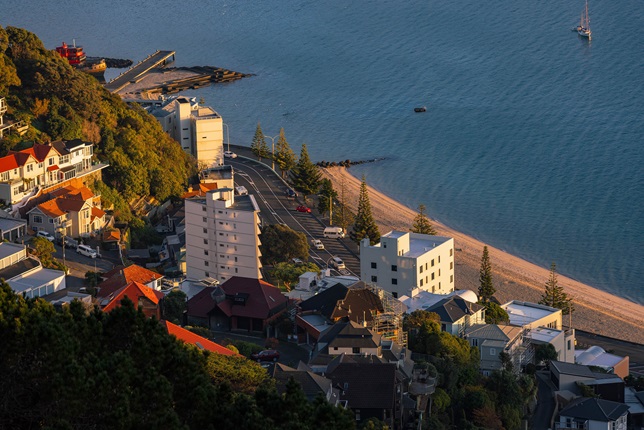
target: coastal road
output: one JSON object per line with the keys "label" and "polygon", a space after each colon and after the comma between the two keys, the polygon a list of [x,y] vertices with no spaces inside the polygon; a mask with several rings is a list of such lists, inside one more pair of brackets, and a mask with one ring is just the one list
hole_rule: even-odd
{"label": "coastal road", "polygon": [[[226,163],[232,165],[235,171],[235,180],[236,186],[242,185],[254,196],[261,210],[260,215],[263,224],[284,224],[293,229],[305,234],[310,245],[311,239],[320,239],[325,246],[325,250],[310,249],[310,256],[312,261],[322,268],[326,268],[327,263],[331,257],[336,256],[343,260],[348,270],[340,274],[360,276],[360,263],[357,256],[351,248],[356,246],[347,238],[343,239],[329,239],[323,237],[323,232],[326,225],[315,214],[296,212],[296,207],[302,204],[301,198],[287,198],[284,192],[287,186],[278,175],[271,168],[260,162],[240,156],[234,159],[227,159]],[[313,207],[311,211],[317,211]]]}

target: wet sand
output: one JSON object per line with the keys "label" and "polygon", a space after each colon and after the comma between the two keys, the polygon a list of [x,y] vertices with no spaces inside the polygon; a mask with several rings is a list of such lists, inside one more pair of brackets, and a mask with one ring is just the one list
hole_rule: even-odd
{"label": "wet sand", "polygon": [[[478,278],[483,246],[487,245],[493,269],[493,279],[497,291],[495,296],[502,303],[512,300],[536,302],[540,300],[546,282],[549,276],[549,267],[540,267],[452,229],[437,221],[431,220],[439,235],[453,237],[455,241],[455,284],[458,289],[478,290]],[[558,282],[574,299],[575,311],[572,315],[572,324],[574,328],[610,337],[644,344],[644,307],[635,303],[558,274]],[[417,212],[369,186],[369,194],[372,212],[382,234],[392,230],[408,231]],[[346,202],[354,212],[357,208],[358,195],[361,181],[343,167],[321,168],[323,175],[331,180],[335,189],[340,190],[343,182]],[[564,316],[564,326],[568,326],[568,316]]]}

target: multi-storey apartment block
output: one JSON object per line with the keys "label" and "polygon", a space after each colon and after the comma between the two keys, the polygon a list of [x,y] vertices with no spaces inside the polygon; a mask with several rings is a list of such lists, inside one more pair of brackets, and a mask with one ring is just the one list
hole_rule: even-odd
{"label": "multi-storey apartment block", "polygon": [[204,197],[196,196],[185,200],[186,265],[188,279],[195,280],[210,278],[223,282],[235,276],[258,279],[263,278],[260,271],[259,208],[252,195],[236,196],[230,187],[208,191]]}

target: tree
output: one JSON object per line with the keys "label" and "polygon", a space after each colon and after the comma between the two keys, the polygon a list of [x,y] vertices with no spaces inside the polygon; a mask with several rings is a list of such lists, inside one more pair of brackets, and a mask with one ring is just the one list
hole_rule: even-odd
{"label": "tree", "polygon": [[268,158],[269,156],[268,146],[263,131],[262,131],[260,123],[258,122],[254,136],[251,145],[251,150],[254,155],[258,157],[260,162],[263,158]]}
{"label": "tree", "polygon": [[282,178],[285,178],[287,173],[296,165],[296,157],[294,153],[286,140],[284,131],[281,127],[278,140],[275,151],[275,161],[281,171]]}
{"label": "tree", "polygon": [[318,206],[318,212],[322,214],[329,212],[330,225],[332,221],[333,201],[338,198],[338,193],[334,190],[332,182],[329,179],[325,178],[321,180],[321,187],[319,191]]}
{"label": "tree", "polygon": [[53,267],[54,263],[53,255],[55,251],[54,244],[46,238],[37,236],[31,240],[31,246],[34,250],[34,254],[40,261],[43,267]]}
{"label": "tree", "polygon": [[479,285],[479,294],[480,300],[484,303],[488,303],[496,291],[496,290],[493,284],[492,277],[492,270],[490,262],[488,248],[484,245],[479,274],[480,287]]}
{"label": "tree", "polygon": [[181,324],[183,318],[183,314],[186,309],[186,305],[187,295],[179,289],[174,289],[166,295],[163,301],[163,314],[165,319],[176,324]]}
{"label": "tree", "polygon": [[541,344],[536,346],[535,351],[535,360],[536,364],[540,364],[544,362],[547,363],[554,360],[558,360],[558,355],[554,345],[549,343],[547,344]]}
{"label": "tree", "polygon": [[416,233],[431,235],[436,235],[437,233],[436,231],[429,221],[428,217],[426,215],[426,206],[421,203],[418,207],[419,212],[414,220],[413,225],[410,231]]}
{"label": "tree", "polygon": [[371,246],[378,243],[380,239],[380,235],[378,227],[375,222],[372,213],[365,176],[363,175],[360,189],[357,212],[353,227],[350,233],[350,238],[359,245],[362,238],[369,238]]}
{"label": "tree", "polygon": [[292,230],[288,226],[279,224],[265,226],[262,230],[262,243],[260,247],[263,263],[269,265],[288,261],[294,258],[299,258],[305,261],[309,259],[309,246],[306,237],[303,233]]}
{"label": "tree", "polygon": [[302,193],[306,202],[308,195],[316,193],[319,189],[320,186],[321,174],[318,167],[314,164],[310,160],[306,144],[303,144],[298,162],[290,172],[290,181],[293,187]]}
{"label": "tree", "polygon": [[563,310],[561,314],[566,315],[571,314],[574,310],[574,305],[571,297],[564,291],[563,287],[559,286],[558,283],[555,263],[553,262],[551,266],[549,278],[545,285],[545,290],[539,303],[540,304]]}
{"label": "tree", "polygon": [[284,262],[276,264],[271,272],[271,276],[278,281],[284,284],[285,288],[289,291],[291,290],[291,285],[298,282],[300,276],[306,272],[314,272],[319,273],[319,267],[314,263],[308,263],[300,265]]}
{"label": "tree", "polygon": [[493,302],[490,301],[486,302],[481,302],[485,307],[485,322],[488,324],[497,324],[507,322],[509,322],[509,316],[507,312],[501,306]]}

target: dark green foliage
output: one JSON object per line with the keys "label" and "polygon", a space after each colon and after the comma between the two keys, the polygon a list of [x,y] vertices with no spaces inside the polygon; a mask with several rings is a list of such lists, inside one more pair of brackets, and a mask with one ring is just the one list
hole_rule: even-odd
{"label": "dark green foliage", "polygon": [[306,272],[319,272],[319,267],[314,263],[308,263],[297,265],[286,262],[282,262],[275,265],[270,274],[272,280],[277,282],[278,285],[283,284],[286,290],[290,292],[292,284],[296,284],[298,282],[299,276]]}
{"label": "dark green foliage", "polygon": [[318,212],[321,214],[332,211],[334,202],[338,198],[338,193],[334,189],[332,183],[329,179],[323,178],[320,182],[320,186],[318,204]]}
{"label": "dark green foliage", "polygon": [[267,158],[271,155],[267,144],[265,136],[262,131],[260,123],[258,122],[257,126],[251,145],[251,151],[261,162],[262,158]]}
{"label": "dark green foliage", "polygon": [[490,261],[489,256],[489,252],[487,246],[484,246],[480,269],[479,274],[479,279],[480,283],[478,293],[481,301],[485,303],[489,302],[496,290],[493,284],[492,277],[492,270]]}
{"label": "dark green foliage", "polygon": [[33,248],[35,256],[39,259],[43,267],[50,268],[58,268],[56,262],[53,257],[55,250],[54,244],[50,241],[43,237],[36,236],[32,239],[29,246]]}
{"label": "dark green foliage", "polygon": [[422,204],[418,205],[419,214],[415,217],[412,228],[411,227],[410,232],[430,235],[436,235],[437,233],[433,226],[431,224],[426,214],[426,206]]}
{"label": "dark green foliage", "polygon": [[489,301],[481,304],[485,306],[485,322],[488,324],[496,324],[505,323],[509,322],[509,315],[501,306],[494,302]]}
{"label": "dark green foliage", "polygon": [[181,325],[183,318],[183,313],[186,309],[186,303],[187,295],[179,289],[175,289],[166,295],[163,301],[163,318],[171,322]]}
{"label": "dark green foliage", "polygon": [[[111,164],[103,173],[105,182],[117,190],[126,203],[136,197],[151,195],[162,201],[171,196],[177,196],[182,193],[188,177],[194,170],[193,164],[178,144],[167,135],[156,120],[139,106],[127,106],[119,97],[105,91],[94,77],[74,69],[54,51],[45,49],[42,43],[33,33],[14,27],[7,27],[6,31],[0,28],[0,47],[7,46],[6,50],[0,50],[0,90],[4,85],[3,95],[7,96],[15,118],[23,119],[32,124],[28,135],[40,143],[50,140],[78,138],[95,143],[95,154],[99,160]],[[0,141],[0,151],[12,149],[16,142],[10,139]]]}
{"label": "dark green foliage", "polygon": [[163,236],[160,235],[152,225],[146,223],[142,226],[132,226],[131,233],[131,247],[137,249],[143,249],[153,245],[159,245],[163,243]]}
{"label": "dark green foliage", "polygon": [[562,315],[567,315],[574,312],[574,304],[572,298],[564,291],[563,287],[559,286],[558,283],[555,263],[553,262],[551,266],[549,278],[545,285],[545,290],[539,303],[548,306],[562,310]]}
{"label": "dark green foliage", "polygon": [[549,344],[543,344],[535,346],[535,360],[536,364],[540,364],[543,362],[548,363],[553,360],[558,360],[558,355],[554,346],[555,345]]}
{"label": "dark green foliage", "polygon": [[302,193],[305,201],[306,201],[308,195],[318,192],[320,186],[321,174],[318,167],[314,164],[310,160],[306,144],[303,143],[299,159],[297,163],[290,172],[290,181],[293,187],[294,188]]}
{"label": "dark green foliage", "polygon": [[294,153],[286,140],[284,131],[281,127],[278,140],[275,149],[274,160],[277,165],[281,171],[282,178],[286,177],[287,173],[295,166],[297,161]]}
{"label": "dark green foliage", "polygon": [[355,428],[347,412],[323,402],[305,403],[299,386],[291,384],[283,398],[269,385],[264,383],[265,371],[253,362],[206,353],[193,346],[185,344],[168,335],[155,319],[148,319],[127,300],[107,315],[97,310],[87,313],[79,301],[59,312],[41,299],[25,299],[14,294],[3,281],[0,285],[0,387],[0,426],[4,428],[117,429],[146,428],[181,429],[310,429]]}
{"label": "dark green foliage", "polygon": [[372,214],[366,181],[366,178],[363,176],[360,189],[357,213],[355,217],[354,224],[350,234],[351,239],[358,244],[364,238],[369,238],[371,245],[374,245],[380,241],[380,235],[378,227],[375,222]]}
{"label": "dark green foliage", "polygon": [[299,258],[304,261],[308,260],[309,254],[309,246],[306,237],[303,233],[295,231],[284,225],[278,224],[265,226],[262,230],[260,251],[261,249],[263,263],[269,265],[275,264],[281,262],[286,262],[293,258]]}

